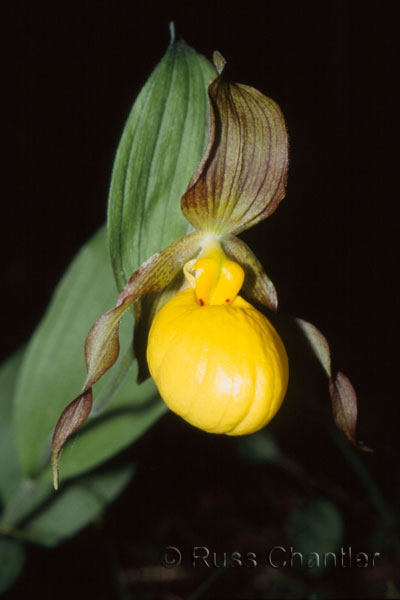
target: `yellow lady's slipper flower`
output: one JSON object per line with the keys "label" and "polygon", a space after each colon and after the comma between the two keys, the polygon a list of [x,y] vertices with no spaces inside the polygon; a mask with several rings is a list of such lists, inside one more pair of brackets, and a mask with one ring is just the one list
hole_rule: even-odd
{"label": "yellow lady's slipper flower", "polygon": [[160,394],[170,409],[195,426],[212,433],[225,433],[229,435],[240,435],[254,432],[265,426],[274,416],[280,407],[286,391],[288,380],[288,361],[283,343],[268,319],[238,294],[244,279],[243,269],[236,263],[227,259],[220,247],[215,245],[200,258],[187,264],[185,271],[192,287],[183,290],[168,301],[155,317],[150,330],[147,355],[150,372],[158,387]]}
{"label": "yellow lady's slipper flower", "polygon": [[[248,85],[230,83],[223,76],[224,60],[219,53],[214,53],[214,62],[219,75],[208,88],[210,102],[208,146],[181,199],[181,211],[194,230],[150,257],[134,272],[123,288],[114,307],[99,317],[89,332],[85,345],[87,376],[80,393],[63,411],[54,430],[51,461],[55,489],[58,485],[58,461],[65,441],[88,419],[92,406],[92,387],[115,362],[119,353],[118,331],[121,319],[135,302],[135,341],[148,338],[147,357],[149,368],[161,395],[169,408],[194,425],[209,432],[239,435],[258,431],[272,419],[282,404],[288,382],[288,361],[283,343],[268,319],[238,294],[243,283],[247,296],[272,310],[277,310],[277,296],[274,286],[250,248],[236,235],[271,215],[284,197],[288,160],[288,139],[283,115],[275,102]],[[351,382],[340,372],[333,376],[328,343],[318,329],[299,319],[298,324],[320,361],[328,377],[335,423],[347,439],[356,446],[355,431],[357,416],[357,400]],[[189,285],[174,296],[159,310],[164,298],[178,282],[183,269]],[[140,362],[143,353],[136,351]]]}

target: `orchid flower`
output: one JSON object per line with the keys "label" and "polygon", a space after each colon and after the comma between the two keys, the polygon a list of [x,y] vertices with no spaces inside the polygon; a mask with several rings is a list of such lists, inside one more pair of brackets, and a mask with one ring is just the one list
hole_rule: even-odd
{"label": "orchid flower", "polygon": [[[171,409],[194,425],[209,432],[239,435],[256,431],[268,423],[278,410],[284,398],[289,375],[289,360],[279,335],[267,318],[252,303],[263,305],[267,310],[276,311],[278,306],[276,290],[254,253],[237,235],[272,214],[284,197],[288,163],[288,138],[284,119],[278,104],[255,89],[246,85],[231,83],[224,77],[225,59],[216,51],[214,61],[218,75],[208,88],[210,108],[209,139],[203,157],[181,200],[181,211],[193,230],[149,258],[134,272],[122,290],[114,307],[98,318],[88,334],[85,345],[87,376],[80,393],[64,410],[59,419],[53,435],[51,460],[54,486],[58,487],[58,464],[61,451],[66,441],[87,419],[92,409],[92,387],[116,361],[119,353],[118,329],[121,318],[135,305],[135,344],[139,338],[148,339],[147,358],[149,369],[165,402]],[[348,440],[355,445],[357,405],[354,389],[343,373],[332,374],[329,347],[325,338],[313,325],[301,320],[296,320],[327,373],[336,425]],[[142,378],[146,372],[145,352],[136,345]],[[238,294],[241,289],[249,301]]]}

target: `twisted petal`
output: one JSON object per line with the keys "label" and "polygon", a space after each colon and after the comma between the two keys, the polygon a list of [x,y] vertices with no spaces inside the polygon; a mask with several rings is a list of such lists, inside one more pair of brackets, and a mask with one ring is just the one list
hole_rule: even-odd
{"label": "twisted petal", "polygon": [[329,388],[332,404],[332,409],[334,421],[338,429],[347,440],[354,446],[360,449],[368,451],[370,449],[356,441],[357,412],[357,397],[354,389],[349,379],[340,370],[334,378],[332,373],[331,364],[331,358],[329,345],[324,335],[313,325],[301,319],[296,319],[297,323],[305,336],[327,375],[329,378]]}
{"label": "twisted petal", "polygon": [[237,233],[252,226],[271,214],[285,195],[285,185],[288,161],[288,141],[284,119],[278,104],[255,89],[245,85],[229,83],[220,76],[209,86],[210,112],[210,136],[208,145],[198,169],[192,178],[181,203],[183,213],[196,229],[202,229],[220,234]]}
{"label": "twisted petal", "polygon": [[222,245],[226,253],[230,259],[236,261],[241,265],[245,272],[245,282],[243,288],[248,297],[253,300],[259,302],[271,310],[276,311],[278,307],[278,300],[276,290],[272,282],[265,273],[262,265],[249,247],[241,240],[233,236],[228,236],[222,240]]}
{"label": "twisted petal", "polygon": [[54,487],[58,488],[58,468],[59,456],[66,441],[86,420],[90,413],[92,405],[92,386],[117,360],[119,352],[119,343],[118,334],[120,320],[130,307],[134,301],[144,294],[161,291],[173,279],[186,262],[192,258],[199,249],[202,234],[195,232],[181,238],[147,260],[132,276],[122,291],[115,307],[104,314],[95,322],[87,337],[85,345],[85,355],[87,375],[83,388],[77,398],[66,407],[58,421],[53,435],[51,463],[52,467]]}

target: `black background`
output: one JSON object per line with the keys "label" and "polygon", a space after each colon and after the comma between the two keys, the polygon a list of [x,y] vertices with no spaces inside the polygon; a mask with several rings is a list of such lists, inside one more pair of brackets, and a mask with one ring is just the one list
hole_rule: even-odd
{"label": "black background", "polygon": [[[218,48],[228,61],[232,79],[255,87],[278,101],[286,118],[291,146],[287,196],[273,216],[243,236],[263,262],[278,291],[281,311],[310,320],[326,334],[339,367],[350,377],[359,395],[360,436],[379,453],[393,448],[398,436],[398,216],[398,60],[395,50],[398,22],[394,2],[247,2],[236,5],[226,2],[149,2],[25,2],[2,4],[5,50],[3,73],[3,166],[1,212],[2,300],[3,327],[1,353],[3,358],[27,339],[42,315],[54,287],[77,250],[104,221],[111,168],[122,128],[133,100],[169,44],[168,22],[174,19],[178,36],[208,57]],[[393,470],[382,474],[383,485],[390,487]]]}

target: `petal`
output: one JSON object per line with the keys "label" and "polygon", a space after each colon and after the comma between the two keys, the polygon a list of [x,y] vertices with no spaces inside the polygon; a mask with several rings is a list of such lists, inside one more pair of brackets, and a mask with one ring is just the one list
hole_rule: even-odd
{"label": "petal", "polygon": [[297,317],[296,321],[306,337],[312,349],[319,360],[329,378],[331,378],[331,358],[329,345],[324,335],[312,324]]}
{"label": "petal", "polygon": [[349,379],[342,373],[338,371],[335,381],[330,377],[329,387],[332,403],[333,418],[337,427],[348,441],[354,445],[355,443],[357,416],[357,399],[355,391]]}
{"label": "petal", "polygon": [[76,431],[88,418],[92,404],[92,398],[91,389],[94,384],[117,360],[119,352],[119,344],[118,333],[120,320],[130,307],[134,301],[144,294],[160,291],[173,279],[186,262],[192,258],[200,248],[202,234],[196,232],[187,235],[170,245],[162,251],[152,256],[134,273],[121,293],[115,307],[103,315],[95,322],[88,335],[85,346],[85,355],[87,371],[87,377],[81,392],[77,397],[63,412],[57,423],[53,437],[51,462],[53,474],[54,488],[58,487],[58,464],[63,445],[70,435]]}
{"label": "petal", "polygon": [[339,371],[334,379],[332,374],[331,363],[331,358],[329,345],[324,335],[313,325],[301,319],[295,319],[325,371],[329,379],[329,391],[331,396],[333,417],[337,428],[348,441],[354,446],[365,451],[369,451],[369,448],[356,441],[357,411],[357,397],[354,389],[350,381],[343,373]]}
{"label": "petal", "polygon": [[53,484],[55,489],[58,490],[58,463],[61,452],[65,442],[86,420],[90,413],[92,406],[92,389],[90,388],[80,394],[64,409],[58,421],[52,437],[52,444],[51,465],[53,476]]}
{"label": "petal", "polygon": [[284,118],[278,105],[255,89],[245,85],[229,83],[220,76],[209,87],[211,125],[209,143],[198,169],[190,181],[188,189],[182,199],[182,212],[195,228],[219,234],[236,233],[248,228],[270,215],[285,195],[285,185],[288,161],[288,141]]}
{"label": "petal", "polygon": [[262,304],[271,310],[276,311],[278,306],[277,294],[274,285],[264,271],[262,265],[249,247],[241,240],[233,236],[228,236],[222,240],[222,245],[224,250],[230,259],[238,262],[245,271],[245,279],[243,289],[249,298]]}

